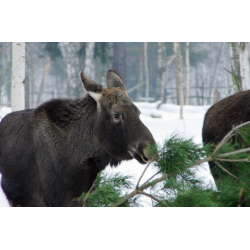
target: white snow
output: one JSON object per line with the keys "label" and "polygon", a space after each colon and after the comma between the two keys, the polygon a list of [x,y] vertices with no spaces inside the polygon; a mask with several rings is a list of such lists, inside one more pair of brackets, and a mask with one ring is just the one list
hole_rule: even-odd
{"label": "white snow", "polygon": [[[141,120],[146,125],[153,135],[158,144],[162,145],[165,139],[169,138],[174,133],[178,133],[188,139],[192,137],[195,143],[202,144],[202,139],[201,134],[204,116],[210,106],[184,106],[184,120],[179,119],[180,115],[180,107],[173,104],[161,104],[158,110],[159,102],[153,103],[149,103],[137,102],[136,104],[141,112]],[[111,168],[110,166],[106,167],[105,172],[122,172],[133,176],[136,183],[146,166],[139,163],[135,160],[128,161],[122,162],[122,164],[115,168]],[[196,177],[203,180],[204,185],[214,188],[214,182],[207,164],[203,164],[196,173]],[[141,181],[141,184],[153,175],[156,171],[153,166],[150,166]],[[9,206],[4,194],[0,188],[0,207]],[[0,110],[0,119],[4,117],[7,113],[11,112],[11,108],[2,107]],[[151,206],[151,199],[144,197],[141,199],[143,206]]]}

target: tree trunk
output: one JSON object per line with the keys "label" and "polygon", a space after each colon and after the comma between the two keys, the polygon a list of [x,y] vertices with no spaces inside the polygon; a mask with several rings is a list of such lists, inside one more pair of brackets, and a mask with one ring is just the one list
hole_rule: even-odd
{"label": "tree trunk", "polygon": [[139,55],[136,67],[136,79],[135,83],[136,81],[135,87],[136,87],[134,91],[133,92],[133,101],[139,100],[138,99],[138,97],[142,97],[140,95],[141,91],[138,90],[140,90],[139,87],[136,86],[140,85],[143,81],[143,65],[142,67],[143,63],[143,44],[142,42],[139,48]]}
{"label": "tree trunk", "polygon": [[216,88],[214,91],[213,102],[213,104],[218,103],[216,102],[220,101],[220,93]]}
{"label": "tree trunk", "polygon": [[145,101],[148,102],[149,100],[149,77],[148,64],[147,49],[147,42],[144,42],[144,66],[145,76],[146,86],[145,97]]}
{"label": "tree trunk", "polygon": [[157,84],[157,93],[156,91],[157,100],[161,100],[163,103],[164,99],[165,91],[166,71],[166,54],[165,43],[161,42],[158,42],[158,67]]}
{"label": "tree trunk", "polygon": [[23,42],[13,42],[12,45],[12,80],[11,99],[12,111],[16,111],[25,109],[25,43]]}
{"label": "tree trunk", "polygon": [[83,92],[83,88],[79,80],[79,75],[80,69],[79,64],[78,51],[79,43],[71,42],[67,42],[63,43],[59,43],[64,56],[66,64],[67,80],[67,94],[68,98],[79,98]]}
{"label": "tree trunk", "polygon": [[186,42],[186,55],[185,59],[186,67],[186,97],[185,104],[188,105],[189,105],[189,101],[190,85],[190,69],[189,54],[189,42]]}
{"label": "tree trunk", "polygon": [[126,43],[124,42],[114,42],[113,45],[113,61],[112,68],[118,72],[122,77],[126,84]]}
{"label": "tree trunk", "polygon": [[239,53],[240,71],[240,75],[242,87],[242,90],[245,90],[250,89],[249,74],[249,58],[248,43],[246,42],[240,42],[239,47]]}
{"label": "tree trunk", "polygon": [[231,42],[230,45],[231,63],[232,70],[235,78],[238,84],[240,92],[242,89],[241,79],[240,76],[240,69],[239,52],[239,43],[237,42]]}
{"label": "tree trunk", "polygon": [[0,80],[0,85],[1,91],[2,93],[6,93],[7,97],[7,104],[8,102],[11,106],[11,79],[12,61],[12,43],[10,42],[3,42],[2,44],[1,57],[1,61]]}
{"label": "tree trunk", "polygon": [[174,45],[174,52],[176,56],[176,70],[177,88],[177,95],[178,105],[180,105],[180,119],[183,119],[183,111],[184,99],[183,86],[183,82],[182,65],[182,58],[181,54],[180,43],[179,42],[175,42]]}

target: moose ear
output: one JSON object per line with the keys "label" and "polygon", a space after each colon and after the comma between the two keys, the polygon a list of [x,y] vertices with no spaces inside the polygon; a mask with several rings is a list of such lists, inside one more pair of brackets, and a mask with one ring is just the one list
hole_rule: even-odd
{"label": "moose ear", "polygon": [[106,81],[107,87],[114,87],[121,88],[125,90],[125,84],[121,76],[114,70],[111,69],[107,71],[106,77]]}
{"label": "moose ear", "polygon": [[80,78],[86,90],[91,97],[97,102],[99,101],[102,95],[102,85],[99,84],[94,81],[88,77],[82,72],[84,71],[80,71]]}

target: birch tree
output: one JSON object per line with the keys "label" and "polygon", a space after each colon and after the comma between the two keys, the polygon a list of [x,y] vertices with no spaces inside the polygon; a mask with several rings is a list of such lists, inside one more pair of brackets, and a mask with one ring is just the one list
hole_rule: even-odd
{"label": "birch tree", "polygon": [[248,43],[246,42],[240,42],[239,45],[239,53],[240,71],[240,76],[241,80],[242,90],[245,90],[250,89],[249,74],[249,58]]}
{"label": "birch tree", "polygon": [[231,42],[230,45],[231,58],[232,76],[235,80],[237,84],[240,91],[248,89],[250,89],[249,68],[249,58],[248,43],[246,42]]}
{"label": "birch tree", "polygon": [[185,104],[188,105],[189,105],[189,101],[190,85],[190,69],[189,54],[189,42],[186,42],[185,58],[186,70],[186,95]]}
{"label": "birch tree", "polygon": [[145,78],[146,86],[145,97],[145,101],[148,102],[149,100],[149,76],[148,65],[147,46],[147,42],[144,42],[144,64]]}
{"label": "birch tree", "polygon": [[176,70],[177,88],[177,97],[178,103],[180,106],[180,119],[183,119],[183,111],[184,99],[183,86],[183,82],[182,65],[182,59],[180,46],[180,42],[174,42],[174,49],[176,64]]}
{"label": "birch tree", "polygon": [[71,42],[66,42],[64,43],[60,43],[60,47],[66,63],[67,81],[67,96],[70,98],[77,98],[81,96],[82,90],[82,86],[80,85],[79,78],[79,70],[80,72],[78,53],[79,47],[79,43]]}
{"label": "birch tree", "polygon": [[12,82],[11,95],[11,99],[12,111],[16,111],[25,109],[25,43],[23,42],[13,42],[12,45]]}
{"label": "birch tree", "polygon": [[158,42],[158,67],[157,84],[157,99],[162,101],[163,103],[164,99],[165,90],[166,72],[166,53],[165,44],[162,42]]}

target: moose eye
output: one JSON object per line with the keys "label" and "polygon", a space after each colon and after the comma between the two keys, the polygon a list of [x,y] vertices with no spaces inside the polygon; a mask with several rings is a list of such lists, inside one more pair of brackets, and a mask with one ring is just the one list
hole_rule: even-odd
{"label": "moose eye", "polygon": [[115,122],[118,122],[122,120],[122,115],[117,113],[113,114],[113,115]]}

